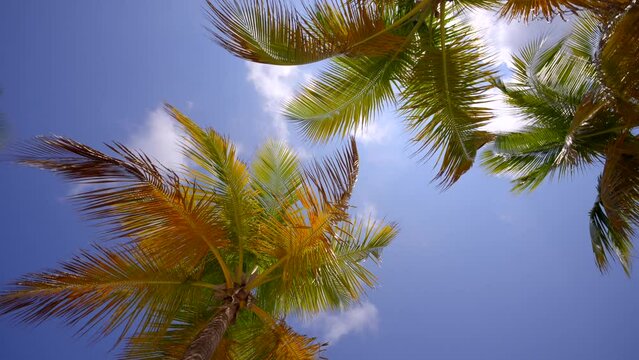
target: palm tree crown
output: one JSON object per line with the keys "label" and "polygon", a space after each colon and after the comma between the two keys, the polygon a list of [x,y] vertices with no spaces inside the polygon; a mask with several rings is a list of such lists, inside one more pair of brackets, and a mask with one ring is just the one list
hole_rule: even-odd
{"label": "palm tree crown", "polygon": [[[281,65],[303,64],[330,58],[330,63],[286,105],[285,113],[310,140],[323,141],[335,136],[345,136],[366,126],[387,103],[396,103],[419,151],[428,156],[436,154],[440,167],[436,177],[444,187],[452,185],[471,167],[480,148],[490,142],[492,148],[483,155],[484,163],[491,172],[515,175],[515,191],[532,190],[549,176],[570,174],[593,162],[604,160],[606,164],[600,180],[598,199],[591,213],[591,235],[597,264],[602,270],[607,267],[609,255],[614,255],[629,272],[632,237],[639,222],[639,174],[636,138],[632,132],[639,119],[639,41],[639,8],[633,0],[320,0],[298,10],[279,0],[243,1],[219,0],[209,5],[214,35],[219,43],[235,55],[251,61]],[[498,79],[492,60],[465,23],[466,13],[474,8],[495,8],[504,18],[523,20],[571,16],[580,19],[572,36],[550,45],[541,39],[526,47],[514,61],[514,82],[505,85]],[[494,86],[502,90],[508,101],[528,123],[525,130],[511,134],[490,134],[482,128],[493,116],[487,106],[487,90]]]}
{"label": "palm tree crown", "polygon": [[362,295],[366,287],[375,285],[375,277],[364,263],[368,258],[378,262],[382,251],[396,235],[395,225],[380,221],[352,218],[349,214],[349,201],[358,173],[358,156],[354,141],[335,157],[302,168],[294,152],[283,144],[270,142],[258,151],[251,166],[239,160],[234,145],[211,129],[202,129],[174,108],[166,107],[185,130],[183,149],[192,164],[179,173],[161,166],[143,154],[116,143],[109,147],[117,156],[110,156],[69,139],[57,137],[41,137],[19,149],[19,162],[54,171],[73,181],[91,185],[91,189],[72,197],[83,212],[103,226],[108,237],[122,240],[119,245],[95,247],[62,264],[58,270],[26,275],[0,296],[0,312],[12,313],[25,322],[38,322],[51,317],[63,318],[70,324],[78,324],[82,333],[90,332],[99,337],[118,331],[120,340],[127,340],[122,358],[130,359],[316,359],[322,345],[292,331],[283,320],[285,315],[311,316],[319,311],[346,307]]}
{"label": "palm tree crown", "polygon": [[555,174],[559,177],[571,174],[594,162],[604,162],[603,171],[599,179],[597,200],[590,214],[591,241],[597,264],[601,270],[607,269],[609,256],[618,259],[626,272],[630,272],[632,242],[639,220],[639,143],[632,130],[639,124],[639,74],[635,63],[639,52],[639,36],[635,30],[639,24],[639,7],[628,7],[625,11],[610,18],[610,12],[582,13],[571,35],[553,44],[546,44],[542,38],[527,46],[514,60],[514,81],[508,84],[497,83],[510,102],[529,124],[521,131],[500,135],[495,140],[493,150],[484,153],[484,164],[492,173],[514,175],[514,190],[519,191],[534,189],[546,178]]}

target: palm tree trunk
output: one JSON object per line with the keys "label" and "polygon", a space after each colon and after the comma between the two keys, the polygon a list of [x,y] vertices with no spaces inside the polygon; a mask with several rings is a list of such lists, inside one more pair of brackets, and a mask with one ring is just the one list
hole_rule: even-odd
{"label": "palm tree trunk", "polygon": [[240,306],[238,303],[233,302],[225,306],[212,318],[204,329],[200,331],[192,342],[184,355],[183,360],[210,360],[218,346],[225,333],[229,327],[234,321]]}

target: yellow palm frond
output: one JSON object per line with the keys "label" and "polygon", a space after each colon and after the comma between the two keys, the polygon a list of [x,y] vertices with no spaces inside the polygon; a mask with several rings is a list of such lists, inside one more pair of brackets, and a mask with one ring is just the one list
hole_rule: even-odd
{"label": "yellow palm frond", "polygon": [[551,19],[555,15],[561,15],[567,12],[574,12],[592,2],[591,0],[507,0],[500,10],[501,15],[510,19],[519,19],[528,20],[540,17],[547,19]]}
{"label": "yellow palm frond", "polygon": [[[214,303],[199,302],[192,304],[184,304],[177,313],[172,314],[170,325],[163,331],[155,331],[139,332],[129,339],[120,357],[123,360],[149,360],[153,359],[174,360],[182,360],[190,344],[201,331],[205,329],[210,319],[215,313]],[[231,348],[235,341],[229,337],[223,337],[220,342],[211,360],[231,360],[235,359]]]}
{"label": "yellow palm frond", "polygon": [[315,342],[315,338],[311,338],[297,333],[282,321],[274,321],[266,323],[253,323],[244,326],[235,331],[235,336],[236,344],[233,348],[234,354],[234,359],[241,360],[317,360],[322,350],[324,344],[319,344]]}
{"label": "yellow palm frond", "polygon": [[276,64],[281,65],[301,64],[321,60],[334,54],[334,45],[313,37],[304,26],[302,17],[297,11],[279,0],[237,1],[222,0],[214,3],[207,0],[211,22],[216,31],[211,30],[218,43],[236,56],[256,62]]}
{"label": "yellow palm frond", "polygon": [[13,313],[22,321],[38,323],[52,317],[63,318],[71,325],[80,324],[80,332],[87,333],[98,327],[94,334],[99,337],[105,336],[116,330],[121,330],[120,341],[131,331],[156,331],[171,321],[163,316],[191,303],[212,298],[214,285],[195,280],[201,275],[201,269],[172,268],[158,262],[146,252],[132,246],[125,246],[111,250],[96,245],[93,252],[85,251],[71,260],[62,264],[59,270],[30,274],[15,283],[12,289],[4,292],[0,297],[0,310],[2,314]]}
{"label": "yellow palm frond", "polygon": [[[306,182],[320,198],[322,202],[330,204],[338,211],[346,213],[348,204],[355,186],[359,170],[359,156],[356,143],[355,138],[351,137],[348,145],[341,151],[321,162],[315,162],[312,166],[307,168],[305,172],[305,178]],[[338,217],[341,221],[343,218]]]}
{"label": "yellow palm frond", "polygon": [[199,198],[196,184],[182,180],[175,172],[157,165],[143,154],[134,152],[119,143],[108,147],[121,158],[112,157],[69,139],[58,137],[39,137],[35,142],[23,146],[17,159],[20,163],[57,172],[74,181],[97,186],[72,197],[87,215],[106,227],[107,234],[111,237],[133,240],[170,264],[187,262],[193,265],[198,264],[210,249],[219,249],[228,245],[224,231],[218,220],[218,216],[209,205],[212,200],[210,196]]}
{"label": "yellow palm frond", "polygon": [[639,57],[639,15],[639,6],[635,5],[626,12],[621,15],[619,20],[613,25],[602,49],[599,59],[603,79],[606,85],[613,93],[616,100],[621,103],[620,106],[626,114],[626,120],[632,126],[637,126],[639,122],[639,68],[637,64]]}
{"label": "yellow palm frond", "polygon": [[373,3],[366,1],[345,1],[335,0],[333,1],[320,1],[305,7],[309,18],[306,23],[307,27],[314,38],[330,41],[336,47],[333,55],[342,54],[353,56],[373,56],[386,54],[401,47],[406,39],[401,35],[388,31],[387,27],[392,23],[394,14],[388,11],[396,6],[382,3]]}
{"label": "yellow palm frond", "polygon": [[[252,167],[240,160],[232,143],[211,129],[202,129],[177,110],[167,105],[168,109],[185,130],[183,148],[194,164],[180,175],[119,144],[109,147],[116,155],[110,156],[69,139],[44,137],[22,147],[17,159],[22,163],[60,173],[69,179],[94,186],[75,197],[85,213],[105,226],[109,235],[128,243],[114,250],[96,248],[97,255],[87,252],[63,265],[61,270],[28,276],[0,298],[0,312],[13,313],[23,321],[38,321],[57,316],[83,325],[82,332],[101,325],[100,336],[122,329],[120,340],[129,336],[123,359],[174,359],[195,358],[239,360],[316,358],[320,348],[313,340],[296,334],[283,322],[261,321],[254,312],[259,305],[268,319],[278,319],[291,312],[306,315],[322,310],[347,307],[375,282],[374,274],[362,264],[367,258],[378,260],[381,249],[387,246],[395,235],[394,225],[372,223],[364,225],[349,216],[349,201],[354,189],[359,167],[359,157],[354,139],[334,157],[302,167],[295,153],[284,144],[269,142],[258,152]],[[255,348],[244,352],[238,339],[257,323],[259,330],[250,336]]]}
{"label": "yellow palm frond", "polygon": [[209,196],[213,197],[221,216],[227,238],[238,251],[238,257],[236,261],[237,270],[235,276],[238,282],[244,264],[243,253],[248,236],[250,219],[258,212],[250,186],[250,172],[248,166],[237,157],[237,150],[231,142],[212,129],[202,129],[197,124],[173,107],[167,104],[167,109],[171,114],[183,127],[187,135],[184,147],[185,154],[203,170],[192,169],[191,174],[197,183],[201,184],[204,197]]}
{"label": "yellow palm frond", "polygon": [[211,31],[221,45],[235,55],[251,61],[279,65],[293,65],[314,62],[338,55],[358,55],[375,56],[396,49],[404,44],[406,38],[395,30],[409,23],[419,14],[430,9],[432,1],[423,1],[403,13],[397,13],[398,6],[392,2],[380,1],[373,2],[365,1],[323,0],[306,6],[303,13],[279,0],[239,1],[222,0],[215,3],[208,1],[211,21],[215,29]]}

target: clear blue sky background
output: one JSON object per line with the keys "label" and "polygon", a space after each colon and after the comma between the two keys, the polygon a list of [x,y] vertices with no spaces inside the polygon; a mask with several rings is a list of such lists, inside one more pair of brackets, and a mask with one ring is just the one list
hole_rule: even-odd
{"label": "clear blue sky background", "polygon": [[[330,347],[326,355],[334,359],[639,359],[639,273],[629,279],[616,267],[604,277],[595,267],[589,243],[587,214],[594,199],[597,167],[568,181],[544,183],[536,193],[512,196],[507,179],[490,177],[479,167],[474,169],[449,191],[442,193],[431,183],[432,164],[421,164],[410,156],[414,149],[406,146],[407,138],[394,114],[381,118],[382,140],[361,142],[361,174],[354,200],[359,210],[374,210],[375,215],[400,222],[401,234],[387,252],[379,274],[380,284],[364,302],[378,311],[369,312],[362,323]],[[263,139],[273,134],[273,115],[265,97],[248,78],[249,67],[223,51],[207,38],[203,1],[167,1],[163,0],[63,1],[3,0],[0,4],[0,86],[5,92],[0,98],[0,110],[6,114],[14,141],[42,134],[66,135],[95,146],[112,139],[135,143],[148,129],[153,113],[165,100],[182,109],[201,124],[212,126],[242,144],[242,152],[247,159]],[[1,226],[0,280],[4,285],[24,273],[49,268],[97,240],[97,230],[84,222],[64,197],[73,189],[50,174],[3,163],[0,167]],[[35,328],[1,318],[0,323],[0,359],[114,359],[109,340],[93,345],[86,339],[73,337],[74,331],[53,320]],[[316,324],[298,324],[299,331],[323,337],[348,314],[320,317]],[[292,126],[288,139],[311,155],[319,149],[300,142]]]}

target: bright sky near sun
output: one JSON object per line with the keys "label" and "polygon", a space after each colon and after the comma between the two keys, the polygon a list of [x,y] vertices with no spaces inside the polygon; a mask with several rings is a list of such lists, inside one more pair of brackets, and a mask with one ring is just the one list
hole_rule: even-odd
{"label": "bright sky near sun", "polygon": [[[331,343],[325,355],[331,359],[634,359],[639,357],[639,273],[628,279],[616,265],[609,274],[601,275],[594,264],[589,238],[587,214],[595,198],[596,167],[569,180],[546,182],[533,194],[513,195],[507,178],[491,177],[478,165],[449,190],[442,193],[432,182],[433,162],[420,162],[398,115],[388,108],[368,130],[358,135],[362,167],[354,198],[355,214],[393,220],[400,224],[400,235],[385,254],[381,268],[375,270],[381,283],[359,305],[340,313],[321,314],[311,321],[294,321],[297,330]],[[303,141],[296,129],[279,115],[280,104],[294,93],[296,86],[310,77],[317,66],[277,67],[249,64],[228,54],[209,40],[203,0],[71,1],[3,0],[0,4],[0,89],[0,112],[5,113],[13,141],[44,134],[65,135],[94,146],[114,140],[139,148],[171,167],[184,161],[175,144],[181,134],[161,108],[164,101],[173,104],[201,125],[212,126],[238,143],[241,157],[248,159],[269,136],[290,142],[306,160],[327,150]],[[80,191],[50,174],[4,163],[0,165],[2,183],[0,281],[3,285],[27,272],[50,268],[98,239],[98,231],[82,220],[65,196]],[[74,329],[53,320],[34,328],[0,318],[0,359],[115,359],[118,350],[109,352],[113,338],[93,345],[89,339],[74,337]],[[501,22],[490,12],[478,12],[469,18],[493,52],[505,77],[512,52],[541,34],[559,38],[572,24],[566,22],[522,24]],[[488,126],[494,131],[512,130],[522,122],[495,96],[496,121]]]}

